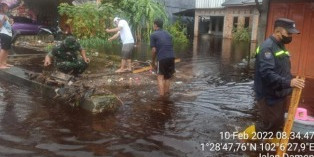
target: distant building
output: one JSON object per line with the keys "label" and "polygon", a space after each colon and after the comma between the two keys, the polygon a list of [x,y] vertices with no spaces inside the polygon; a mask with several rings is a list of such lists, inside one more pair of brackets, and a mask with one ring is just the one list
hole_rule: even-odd
{"label": "distant building", "polygon": [[157,1],[164,5],[165,5],[167,13],[168,13],[169,19],[169,20],[174,21],[175,21],[177,17],[172,15],[175,13],[180,12],[184,10],[190,9],[194,9],[195,7],[195,0],[155,0]]}
{"label": "distant building", "polygon": [[[251,41],[257,41],[257,33],[259,17],[259,12],[255,0],[195,0],[194,27],[194,36],[198,36],[200,34],[211,34],[216,36],[220,36],[224,38],[232,38],[232,33],[233,29],[237,29],[241,27],[249,28],[248,29],[251,35]],[[193,15],[193,10],[188,10],[182,11],[178,14],[189,16]],[[261,4],[262,0],[258,0],[259,4]]]}

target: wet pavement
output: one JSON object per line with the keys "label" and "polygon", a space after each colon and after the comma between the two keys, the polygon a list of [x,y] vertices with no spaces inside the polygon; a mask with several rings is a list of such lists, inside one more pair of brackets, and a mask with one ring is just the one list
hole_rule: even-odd
{"label": "wet pavement", "polygon": [[[208,36],[204,36],[199,39],[195,39],[193,49],[186,53],[181,54],[182,61],[178,65],[178,77],[183,76],[189,80],[185,82],[173,82],[182,85],[178,88],[172,89],[173,93],[168,101],[147,102],[140,94],[135,96],[133,101],[128,101],[114,113],[93,115],[79,108],[73,108],[65,104],[60,104],[39,96],[36,92],[0,81],[0,156],[20,157],[62,156],[71,157],[107,156],[124,157],[135,157],[186,156],[191,157],[206,156],[210,157],[215,156],[219,157],[230,156],[258,156],[259,152],[253,150],[249,151],[244,151],[240,149],[222,150],[212,149],[212,144],[223,143],[238,143],[239,141],[231,139],[222,139],[221,133],[232,133],[240,130],[256,121],[256,112],[254,108],[254,97],[252,88],[253,84],[251,70],[244,68],[239,69],[236,65],[249,54],[251,45],[246,43],[232,44],[230,40],[214,39]],[[152,97],[155,93],[156,87],[152,87]],[[143,60],[148,57],[137,57]]]}

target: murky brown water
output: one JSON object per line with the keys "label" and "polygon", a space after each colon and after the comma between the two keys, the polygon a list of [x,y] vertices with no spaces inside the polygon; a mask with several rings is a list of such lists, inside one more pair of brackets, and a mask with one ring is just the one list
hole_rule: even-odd
{"label": "murky brown water", "polygon": [[237,143],[237,140],[222,140],[219,132],[233,132],[240,130],[256,121],[253,92],[252,88],[253,82],[249,77],[246,70],[236,70],[234,65],[240,61],[248,54],[250,46],[246,44],[233,46],[230,41],[218,39],[212,39],[206,36],[196,41],[193,50],[183,56],[180,71],[192,76],[192,81],[178,89],[173,89],[173,93],[169,101],[165,102],[145,103],[145,101],[133,101],[124,105],[114,114],[107,114],[93,115],[80,109],[74,109],[64,104],[58,104],[39,96],[35,93],[26,89],[5,83],[0,81],[0,156],[29,156],[36,157],[45,156],[88,157],[93,156],[138,157],[172,157],[176,156],[181,157],[218,156],[257,156],[258,152],[235,150],[225,151],[217,150],[213,151],[205,144],[218,143]]}

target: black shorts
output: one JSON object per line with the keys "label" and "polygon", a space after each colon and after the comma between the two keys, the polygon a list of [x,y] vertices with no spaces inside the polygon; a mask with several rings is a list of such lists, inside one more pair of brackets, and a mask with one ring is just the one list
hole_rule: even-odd
{"label": "black shorts", "polygon": [[157,67],[157,74],[160,75],[164,75],[164,79],[170,79],[175,72],[175,59],[173,58],[166,58],[168,59],[163,59],[159,61],[158,60]]}
{"label": "black shorts", "polygon": [[11,36],[1,33],[0,32],[1,47],[1,49],[7,50],[11,49],[11,45],[12,41],[11,43],[12,37]]}

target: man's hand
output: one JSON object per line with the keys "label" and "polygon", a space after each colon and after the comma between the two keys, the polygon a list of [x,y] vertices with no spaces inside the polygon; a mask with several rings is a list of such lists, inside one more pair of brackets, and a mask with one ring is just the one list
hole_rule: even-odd
{"label": "man's hand", "polygon": [[108,29],[104,30],[108,33],[110,33],[110,29]]}
{"label": "man's hand", "polygon": [[152,62],[151,64],[152,70],[157,70],[157,68],[155,62]]}
{"label": "man's hand", "polygon": [[14,23],[14,19],[10,18],[9,21],[9,22],[12,26]]}
{"label": "man's hand", "polygon": [[296,88],[300,88],[300,89],[304,88],[305,84],[305,81],[302,79],[293,78],[290,83],[290,86]]}
{"label": "man's hand", "polygon": [[51,58],[47,55],[45,58],[44,62],[44,66],[49,66],[51,63]]}
{"label": "man's hand", "polygon": [[89,58],[85,58],[84,60],[86,63],[90,63],[90,59]]}

